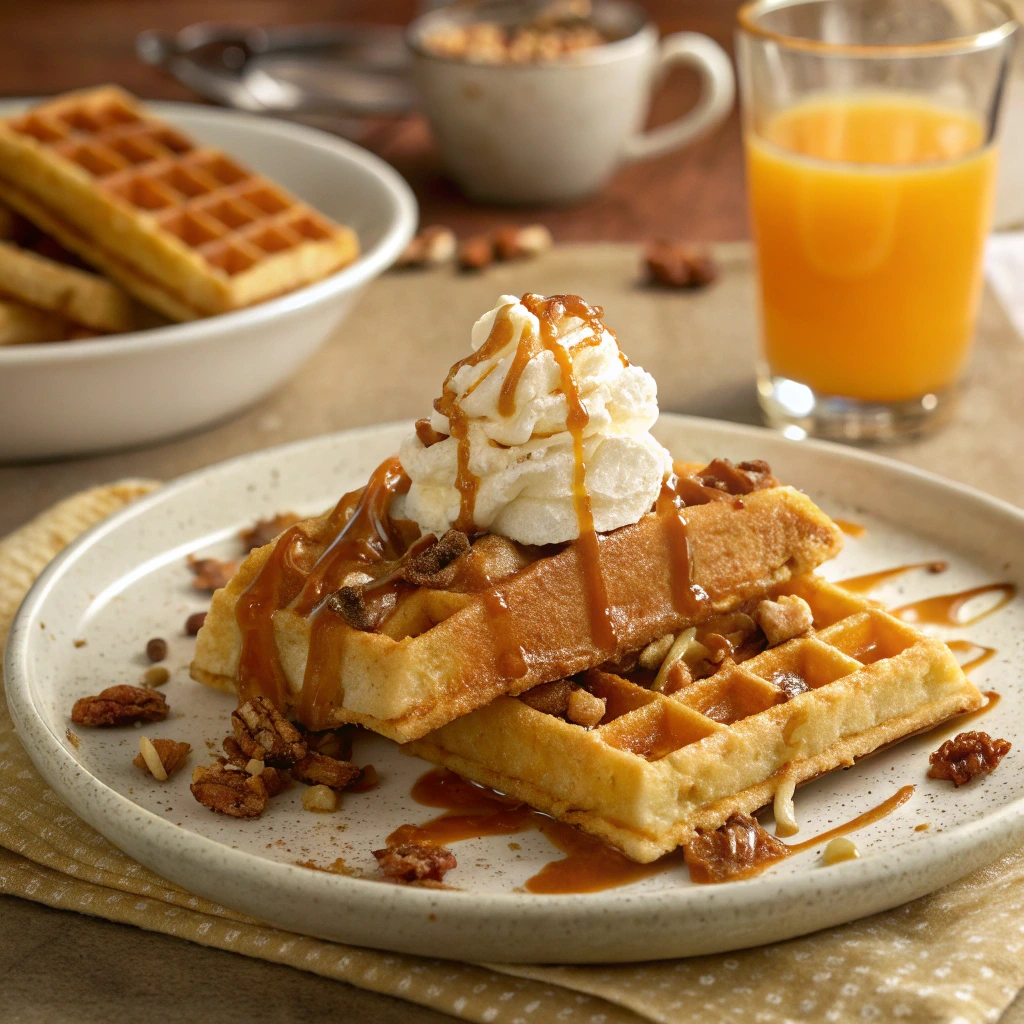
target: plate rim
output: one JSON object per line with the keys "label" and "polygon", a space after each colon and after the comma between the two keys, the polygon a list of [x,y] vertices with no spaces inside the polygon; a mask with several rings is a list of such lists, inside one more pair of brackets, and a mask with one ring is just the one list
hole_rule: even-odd
{"label": "plate rim", "polygon": [[[391,421],[312,437],[246,453],[184,474],[121,509],[83,533],[50,562],[27,593],[14,618],[5,651],[4,674],[8,706],[20,741],[39,772],[67,806],[125,852],[119,837],[126,834],[147,852],[126,854],[149,866],[144,857],[156,844],[187,865],[205,867],[213,877],[229,872],[238,889],[251,885],[286,886],[304,898],[338,899],[340,891],[351,912],[414,914],[443,911],[450,926],[490,919],[496,914],[514,914],[520,923],[537,924],[556,917],[563,929],[584,928],[612,912],[684,914],[691,904],[718,905],[720,913],[800,898],[813,883],[808,873],[759,877],[723,886],[688,886],[637,892],[627,887],[586,894],[491,893],[381,885],[377,880],[335,875],[261,857],[175,825],[139,805],[89,772],[67,751],[34,706],[30,660],[37,613],[68,567],[92,547],[150,508],[227,469],[323,444],[357,442],[361,437],[409,428],[409,421]],[[1024,794],[981,818],[943,832],[914,851],[912,864],[902,865],[885,851],[831,867],[828,890],[834,893],[864,892],[907,873],[933,876],[940,864],[957,865],[942,883],[919,888],[914,896],[868,905],[864,913],[812,925],[812,929],[839,924],[909,901],[996,859],[1024,830]],[[879,454],[821,441],[791,440],[765,428],[663,412],[665,421],[737,439],[770,437],[785,444],[809,446],[825,455],[872,466],[897,475],[906,475],[1007,517],[1024,528],[1024,511],[1002,499]],[[231,895],[223,890],[209,898],[231,907]],[[968,857],[971,850],[986,850],[982,859]],[[650,951],[640,951],[639,959],[652,959]],[[219,858],[216,870],[208,863]]]}

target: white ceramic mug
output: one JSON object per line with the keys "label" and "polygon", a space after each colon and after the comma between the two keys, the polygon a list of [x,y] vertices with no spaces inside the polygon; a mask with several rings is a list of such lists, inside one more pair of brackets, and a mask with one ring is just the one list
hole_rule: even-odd
{"label": "white ceramic mug", "polygon": [[[430,53],[423,40],[434,29],[474,15],[465,8],[438,9],[414,21],[408,32],[419,96],[449,171],[466,194],[476,200],[521,204],[558,204],[580,200],[597,191],[620,164],[651,158],[686,145],[720,124],[732,108],[735,90],[732,65],[725,51],[709,37],[689,31],[670,35],[659,41],[657,30],[637,7],[617,0],[596,3],[592,20],[613,41],[554,60],[529,63],[474,63]],[[650,131],[642,131],[652,94],[665,71],[675,64],[696,69],[702,87],[698,103],[680,118]]]}

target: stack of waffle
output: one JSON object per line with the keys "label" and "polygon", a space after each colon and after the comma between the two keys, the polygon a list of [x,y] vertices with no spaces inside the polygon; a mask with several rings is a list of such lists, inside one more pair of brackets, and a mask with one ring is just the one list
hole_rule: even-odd
{"label": "stack of waffle", "polygon": [[[352,594],[311,616],[302,604],[303,581],[336,552],[339,524],[356,520],[354,498],[338,506],[343,512],[308,520],[250,556],[226,588],[217,592],[198,643],[191,674],[201,682],[252,696],[254,686],[314,730],[353,721],[399,741],[403,748],[600,837],[639,862],[648,862],[739,814],[791,796],[795,786],[982,703],[947,647],[813,573],[842,546],[839,530],[805,495],[768,477],[764,486],[735,488],[743,473],[716,473],[713,466],[676,466],[689,483],[685,516],[686,593],[679,599],[679,507],[658,507],[636,523],[603,536],[598,551],[617,643],[612,652],[596,644],[576,541],[557,550],[529,549],[486,534],[433,573],[401,573],[402,560],[382,567],[376,581],[352,576],[354,565],[339,568]],[[355,590],[387,584],[393,602],[380,622],[347,618]],[[263,635],[253,637],[250,599],[256,590],[279,599],[267,613]],[[267,587],[282,565],[295,576],[282,590]]]}
{"label": "stack of waffle", "polygon": [[63,340],[140,329],[163,322],[197,319],[250,305],[309,284],[350,263],[359,254],[355,233],[309,208],[277,184],[250,171],[223,152],[203,146],[152,115],[120,88],[105,87],[62,96],[0,121],[0,263],[0,344]]}

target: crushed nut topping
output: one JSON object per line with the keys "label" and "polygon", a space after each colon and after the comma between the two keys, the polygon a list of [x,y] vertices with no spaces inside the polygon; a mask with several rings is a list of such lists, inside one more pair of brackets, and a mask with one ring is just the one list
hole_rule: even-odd
{"label": "crushed nut topping", "polygon": [[327,785],[317,784],[309,787],[302,795],[301,801],[304,808],[308,811],[319,813],[332,813],[338,808],[338,794]]}
{"label": "crushed nut topping", "polygon": [[765,867],[788,856],[790,848],[764,830],[755,819],[745,814],[733,815],[721,828],[711,832],[698,830],[693,839],[684,846],[684,858],[694,881],[704,883],[724,882],[756,874]]}
{"label": "crushed nut topping", "polygon": [[291,774],[296,779],[311,785],[326,785],[333,789],[342,790],[361,776],[361,770],[350,762],[341,760],[316,752],[310,752],[291,768]]}
{"label": "crushed nut topping", "polygon": [[450,228],[439,225],[432,225],[421,230],[408,244],[405,249],[395,262],[394,268],[416,268],[434,266],[449,262],[456,257],[457,245],[455,234]]}
{"label": "crushed nut topping", "polygon": [[449,529],[441,538],[420,550],[412,549],[377,578],[351,578],[328,598],[327,604],[330,609],[344,618],[349,625],[362,631],[371,631],[377,628],[394,606],[397,597],[386,585],[404,582],[423,587],[442,588],[449,580],[444,571],[463,554],[471,550],[468,536],[459,530]]}
{"label": "crushed nut topping", "polygon": [[774,647],[804,634],[813,629],[813,613],[808,603],[801,597],[794,595],[783,595],[775,600],[765,599],[760,602],[753,613],[753,618],[764,633],[769,647]]}
{"label": "crushed nut topping", "polygon": [[640,652],[639,659],[640,667],[649,671],[656,671],[661,665],[672,646],[675,638],[673,633],[669,633],[651,642]]}
{"label": "crushed nut topping", "polygon": [[80,698],[73,706],[71,717],[75,724],[90,726],[116,726],[132,724],[136,722],[156,722],[165,720],[169,710],[166,699],[162,694],[151,689],[121,684],[104,689],[99,695]]}
{"label": "crushed nut topping", "polygon": [[361,793],[369,791],[375,788],[379,785],[379,777],[375,768],[371,763],[362,768],[358,779],[347,787],[347,792],[357,793]]}
{"label": "crushed nut topping", "polygon": [[666,287],[684,289],[696,289],[712,283],[718,276],[718,266],[707,248],[687,243],[662,240],[649,242],[644,251],[644,262],[650,282]]}
{"label": "crushed nut topping", "polygon": [[232,725],[235,738],[246,758],[254,758],[274,767],[290,767],[306,756],[307,747],[296,727],[281,715],[270,701],[262,696],[256,696],[240,705],[231,715]]}
{"label": "crushed nut topping", "polygon": [[142,681],[146,687],[157,687],[163,685],[168,682],[170,678],[170,674],[167,668],[161,665],[154,665],[146,669],[143,675]]}
{"label": "crushed nut topping", "polygon": [[773,476],[770,466],[762,460],[745,461],[734,465],[729,459],[716,458],[696,475],[699,480],[704,486],[723,491],[731,495],[743,495],[778,485],[777,479]]}
{"label": "crushed nut topping", "polygon": [[193,773],[190,789],[196,800],[213,811],[233,817],[252,820],[261,816],[267,805],[269,794],[261,776],[254,776],[231,766],[216,764],[209,766],[196,768]]}
{"label": "crushed nut topping", "polygon": [[191,614],[187,619],[184,627],[186,635],[191,636],[196,636],[204,625],[208,613],[204,611]]}
{"label": "crushed nut topping", "polygon": [[428,880],[441,882],[447,872],[457,867],[457,861],[453,852],[445,847],[422,844],[405,844],[372,851],[383,873],[389,879],[406,883]]}
{"label": "crushed nut topping", "polygon": [[239,538],[245,550],[250,551],[268,544],[287,529],[301,521],[301,517],[291,512],[284,512],[267,519],[259,520],[250,527],[239,533]]}
{"label": "crushed nut topping", "polygon": [[594,695],[580,686],[570,692],[567,705],[566,716],[569,721],[588,728],[592,728],[598,725],[604,716],[606,708],[606,700]]}
{"label": "crushed nut topping", "polygon": [[304,734],[307,748],[330,757],[345,761],[351,760],[353,738],[357,727],[350,725],[345,725],[336,729]]}
{"label": "crushed nut topping", "polygon": [[782,670],[774,674],[770,681],[781,690],[787,701],[810,689],[808,682],[800,675],[791,671]]}
{"label": "crushed nut topping", "polygon": [[166,640],[159,638],[151,638],[146,645],[146,654],[150,661],[154,663],[162,661],[166,658],[168,651],[168,646]]}
{"label": "crushed nut topping", "polygon": [[212,592],[225,586],[238,568],[239,562],[232,560],[221,560],[209,557],[203,558],[197,558],[193,555],[188,555],[188,565],[194,575],[193,582],[195,589],[205,592]]}
{"label": "crushed nut topping", "polygon": [[978,776],[991,773],[1011,748],[1011,744],[1004,739],[993,739],[985,732],[970,731],[960,733],[950,740],[945,741],[929,758],[930,766],[927,777],[938,779],[949,779],[957,788]]}
{"label": "crushed nut topping", "polygon": [[520,694],[519,700],[531,707],[546,714],[557,716],[564,715],[568,709],[570,695],[573,690],[573,684],[568,680],[563,679],[552,682],[540,684]]}
{"label": "crushed nut topping", "polygon": [[432,427],[428,418],[422,418],[416,421],[415,430],[417,436],[425,448],[428,448],[434,444],[446,439],[449,435],[444,434],[437,431]]}
{"label": "crushed nut topping", "polygon": [[143,735],[140,739],[140,751],[133,760],[133,764],[140,769],[148,772],[160,781],[164,781],[184,764],[191,750],[190,744],[169,739],[159,738],[150,740]]}

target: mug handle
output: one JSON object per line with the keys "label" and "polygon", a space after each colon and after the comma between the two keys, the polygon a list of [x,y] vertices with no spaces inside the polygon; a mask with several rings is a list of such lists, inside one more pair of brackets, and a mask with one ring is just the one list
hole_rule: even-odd
{"label": "mug handle", "polygon": [[641,132],[626,141],[621,158],[627,162],[649,159],[682,147],[719,125],[728,115],[733,105],[735,94],[735,81],[731,61],[722,47],[712,39],[699,33],[683,32],[670,35],[661,40],[652,82],[656,84],[671,65],[691,66],[700,74],[701,92],[696,105],[686,113],[673,121],[646,132]]}

